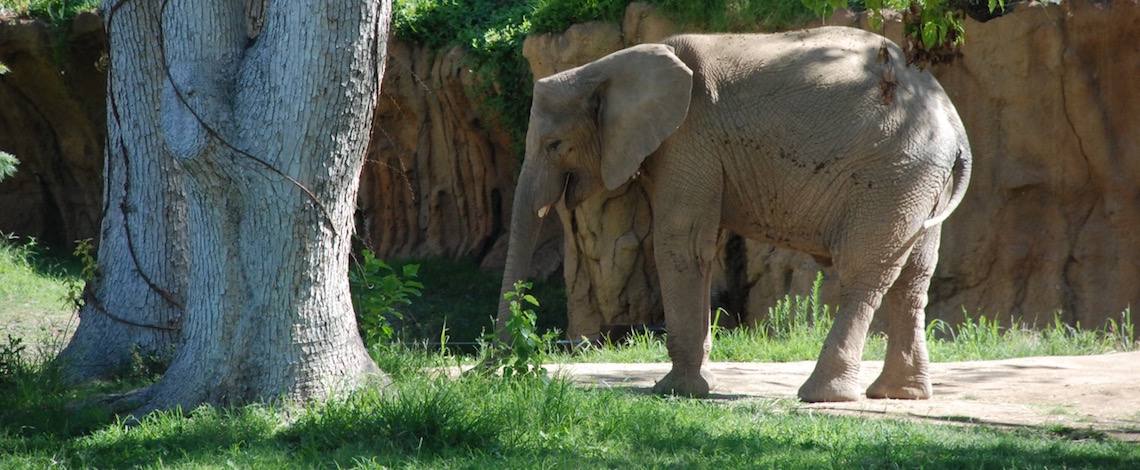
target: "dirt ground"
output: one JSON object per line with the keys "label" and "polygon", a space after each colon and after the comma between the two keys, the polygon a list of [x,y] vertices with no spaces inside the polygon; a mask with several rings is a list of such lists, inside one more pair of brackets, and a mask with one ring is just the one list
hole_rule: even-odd
{"label": "dirt ground", "polygon": [[[990,361],[939,363],[931,365],[935,397],[931,400],[864,400],[847,403],[803,404],[803,409],[840,414],[962,424],[976,424],[1001,427],[1041,426],[1078,433],[1107,434],[1122,440],[1140,442],[1140,351],[1094,356],[1064,357],[1038,357]],[[726,400],[756,398],[794,398],[798,388],[807,378],[814,366],[812,361],[786,363],[713,363],[712,369],[719,381],[712,398]],[[654,383],[669,370],[669,364],[565,364],[553,368],[569,374],[575,382],[585,385],[628,388],[647,393]],[[882,369],[882,361],[863,362],[861,381],[868,386]]]}

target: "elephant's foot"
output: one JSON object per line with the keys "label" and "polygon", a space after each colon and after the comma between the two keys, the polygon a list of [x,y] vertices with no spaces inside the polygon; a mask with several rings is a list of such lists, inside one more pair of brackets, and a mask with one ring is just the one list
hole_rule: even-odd
{"label": "elephant's foot", "polygon": [[681,372],[675,368],[653,386],[653,394],[684,396],[698,398],[706,398],[716,385],[716,381],[712,374],[705,368],[691,372]]}
{"label": "elephant's foot", "polygon": [[827,378],[822,378],[814,372],[798,391],[798,396],[802,401],[811,403],[822,402],[837,402],[858,401],[863,395],[858,384],[858,375]]}
{"label": "elephant's foot", "polygon": [[883,398],[921,400],[930,399],[933,395],[931,382],[928,377],[920,376],[913,376],[905,378],[897,378],[883,374],[866,390],[866,397],[879,400]]}

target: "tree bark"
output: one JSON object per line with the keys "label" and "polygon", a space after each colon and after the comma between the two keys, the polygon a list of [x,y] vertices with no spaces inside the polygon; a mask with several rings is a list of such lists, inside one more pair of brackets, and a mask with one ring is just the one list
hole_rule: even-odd
{"label": "tree bark", "polygon": [[[143,106],[158,110],[158,119],[143,124],[143,135],[160,137],[163,148],[185,179],[186,214],[177,224],[185,238],[185,306],[177,349],[163,379],[138,396],[139,412],[200,404],[229,405],[281,399],[298,402],[324,398],[342,387],[353,387],[373,376],[384,377],[367,353],[358,334],[348,288],[347,271],[358,182],[384,64],[391,0],[312,2],[297,0],[279,2],[214,0],[189,2],[172,0],[157,6],[157,15],[121,16],[113,4],[107,16],[113,56],[154,53],[134,48],[145,40],[115,49],[117,32],[156,31],[160,75],[133,77],[152,86],[147,102],[118,103],[119,108]],[[119,10],[127,9],[144,2],[126,2]]]}
{"label": "tree bark", "polygon": [[[186,206],[182,171],[166,148],[155,125],[160,120],[159,99],[165,77],[157,35],[159,5],[154,2],[127,2],[104,17],[112,51],[110,72],[107,83],[107,112],[108,138],[105,151],[102,233],[98,254],[98,280],[89,284],[76,333],[58,358],[67,379],[74,382],[107,378],[128,369],[136,357],[170,356],[177,341],[184,300],[187,253],[185,235]],[[131,25],[111,30],[112,17],[117,25]]]}

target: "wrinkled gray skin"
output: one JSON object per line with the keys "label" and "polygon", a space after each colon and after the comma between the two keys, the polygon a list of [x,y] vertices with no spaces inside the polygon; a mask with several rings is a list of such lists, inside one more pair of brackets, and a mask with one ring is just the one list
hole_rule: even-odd
{"label": "wrinkled gray skin", "polygon": [[[683,35],[654,44],[636,46],[536,82],[524,160],[515,199],[503,291],[527,273],[542,218],[560,200],[571,208],[603,188],[614,189],[634,177],[641,178],[651,198],[656,259],[666,315],[667,345],[673,368],[653,389],[657,393],[705,397],[716,383],[706,367],[710,346],[710,281],[719,240],[726,229],[749,238],[808,253],[824,264],[835,264],[840,280],[840,309],[812,374],[798,394],[806,402],[858,400],[862,394],[857,379],[870,318],[881,305],[890,338],[883,373],[865,392],[869,398],[928,399],[932,394],[924,332],[924,308],[937,257],[941,223],[962,199],[969,179],[970,149],[962,123],[943,89],[929,73],[906,66],[900,47],[879,36],[852,28],[829,27],[770,35]],[[509,312],[504,301],[499,308],[499,334]]]}

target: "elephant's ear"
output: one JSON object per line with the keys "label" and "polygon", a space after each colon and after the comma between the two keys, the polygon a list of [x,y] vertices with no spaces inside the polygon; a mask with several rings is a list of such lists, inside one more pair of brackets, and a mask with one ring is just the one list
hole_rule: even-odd
{"label": "elephant's ear", "polygon": [[679,127],[686,117],[690,103],[693,72],[673,52],[673,47],[659,44],[644,44],[621,50],[594,63],[603,75],[602,82],[596,91],[599,95],[598,128],[601,135],[601,166],[604,183],[607,189],[613,190],[633,176],[644,159],[659,147],[661,143]]}

